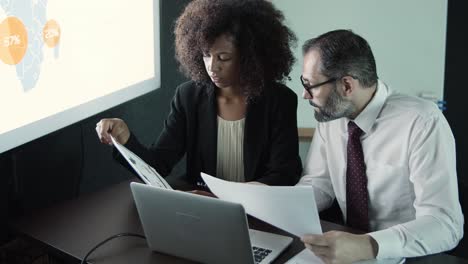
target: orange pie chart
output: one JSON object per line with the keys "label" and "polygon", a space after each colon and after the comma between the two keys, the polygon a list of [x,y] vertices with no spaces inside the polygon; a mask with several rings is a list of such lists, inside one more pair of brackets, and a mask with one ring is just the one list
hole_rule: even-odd
{"label": "orange pie chart", "polygon": [[43,37],[44,41],[48,47],[53,48],[58,44],[60,40],[61,32],[59,25],[55,20],[49,20],[45,25],[43,31]]}
{"label": "orange pie chart", "polygon": [[14,17],[8,17],[0,23],[0,60],[7,64],[11,65],[15,65],[19,63],[23,58],[27,50],[28,42],[28,38],[27,31],[24,25],[18,18]]}

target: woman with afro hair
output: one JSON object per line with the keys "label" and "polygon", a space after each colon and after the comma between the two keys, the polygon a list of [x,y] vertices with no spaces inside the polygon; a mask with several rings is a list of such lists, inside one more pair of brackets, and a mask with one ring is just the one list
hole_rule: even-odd
{"label": "woman with afro hair", "polygon": [[273,6],[271,2],[263,0],[195,0],[190,2],[177,20],[175,28],[175,39],[176,56],[181,70],[191,81],[182,84],[177,88],[171,104],[171,109],[158,140],[149,148],[142,145],[130,131],[124,121],[117,119],[104,119],[99,122],[96,129],[102,142],[109,144],[111,135],[156,169],[163,176],[168,175],[176,163],[186,154],[186,173],[183,179],[192,186],[203,186],[200,171],[229,181],[262,183],[269,185],[294,185],[298,180],[302,170],[301,160],[298,153],[297,108],[297,95],[283,84],[291,70],[294,60],[291,48],[296,42],[295,34],[284,24],[283,14]]}

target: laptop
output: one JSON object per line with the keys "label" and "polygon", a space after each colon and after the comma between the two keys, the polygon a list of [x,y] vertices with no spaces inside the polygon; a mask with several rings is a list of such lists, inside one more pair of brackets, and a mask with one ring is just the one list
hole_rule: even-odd
{"label": "laptop", "polygon": [[152,250],[204,263],[231,263],[235,264],[242,263],[250,264],[259,263],[269,263],[276,259],[294,240],[290,237],[249,229],[245,212],[242,205],[213,198],[179,191],[169,190],[139,183],[131,182],[131,189],[147,241],[148,246]]}

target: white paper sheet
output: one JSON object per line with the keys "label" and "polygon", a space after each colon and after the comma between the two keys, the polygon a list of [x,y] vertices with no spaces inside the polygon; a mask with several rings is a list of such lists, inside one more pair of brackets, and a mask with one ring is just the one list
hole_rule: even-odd
{"label": "white paper sheet", "polygon": [[285,264],[316,264],[314,263],[321,264],[325,263],[312,252],[308,249],[304,249],[304,250],[300,252],[292,258],[288,260]]}
{"label": "white paper sheet", "polygon": [[118,142],[112,137],[111,138],[113,144],[121,154],[138,174],[140,179],[146,183],[152,186],[171,190],[173,189],[162,176],[161,177],[154,168],[149,165],[136,155]]}
{"label": "white paper sheet", "polygon": [[247,213],[257,218],[295,235],[300,237],[306,234],[322,234],[320,222],[312,187],[298,186],[270,186],[230,182],[218,179],[204,173],[200,173],[203,179],[213,193],[221,199],[224,200],[242,204]]}
{"label": "white paper sheet", "polygon": [[[310,251],[309,249],[305,249],[286,262],[286,264],[323,264],[324,262]],[[406,259],[402,258],[397,258],[399,259],[391,259],[375,260],[371,260],[355,262],[355,264],[397,264],[404,263]]]}

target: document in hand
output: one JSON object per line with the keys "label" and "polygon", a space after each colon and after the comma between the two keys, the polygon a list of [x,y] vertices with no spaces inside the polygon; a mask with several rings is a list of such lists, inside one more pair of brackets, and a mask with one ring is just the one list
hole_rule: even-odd
{"label": "document in hand", "polygon": [[312,187],[298,186],[273,186],[249,184],[224,181],[201,172],[201,176],[212,192],[218,197],[223,200],[242,204],[247,213],[257,218],[295,235],[300,237],[306,234],[322,234],[319,216]]}
{"label": "document in hand", "polygon": [[112,143],[132,167],[136,172],[141,180],[147,184],[152,186],[171,190],[173,189],[162,176],[160,176],[154,168],[149,165],[136,155],[118,142],[112,137]]}

